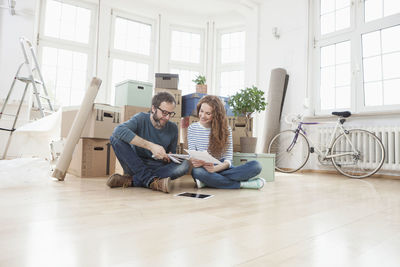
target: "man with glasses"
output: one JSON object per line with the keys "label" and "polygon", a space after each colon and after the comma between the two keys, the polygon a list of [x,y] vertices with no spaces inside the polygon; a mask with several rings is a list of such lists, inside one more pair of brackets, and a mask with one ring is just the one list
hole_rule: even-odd
{"label": "man with glasses", "polygon": [[180,164],[172,163],[166,153],[176,153],[178,130],[176,125],[168,120],[175,115],[174,109],[176,105],[174,97],[170,94],[166,92],[161,92],[153,97],[151,111],[150,113],[140,113],[136,114],[129,120],[116,127],[110,139],[111,144],[120,163],[124,171],[124,175],[114,174],[108,178],[107,185],[112,188],[133,186],[138,187],[145,187],[164,192],[169,193],[171,189],[171,180],[175,179],[187,173],[189,168],[189,161],[184,161]]}

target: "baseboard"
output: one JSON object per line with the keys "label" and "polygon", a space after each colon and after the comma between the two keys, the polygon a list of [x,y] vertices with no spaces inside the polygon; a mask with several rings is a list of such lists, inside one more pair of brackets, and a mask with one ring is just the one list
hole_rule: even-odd
{"label": "baseboard", "polygon": [[[343,175],[338,172],[339,171],[331,170],[322,170],[306,169],[302,169],[296,172],[297,173],[311,173],[330,174],[334,174]],[[382,174],[378,173],[367,178],[380,178],[391,179],[400,180],[400,173],[398,174]],[[342,175],[345,177],[347,176]]]}

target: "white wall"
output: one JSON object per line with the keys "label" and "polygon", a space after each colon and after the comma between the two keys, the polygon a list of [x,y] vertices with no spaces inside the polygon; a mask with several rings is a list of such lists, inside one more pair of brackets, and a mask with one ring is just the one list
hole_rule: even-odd
{"label": "white wall", "polygon": [[[259,87],[268,95],[271,70],[277,68],[285,68],[289,76],[289,81],[284,105],[282,114],[297,113],[303,113],[307,112],[304,107],[303,104],[307,94],[307,43],[308,35],[307,0],[300,0],[296,1],[290,0],[271,0],[266,2],[260,7],[259,44],[259,67],[258,71],[259,79]],[[259,125],[256,129],[258,137],[262,138],[263,125]],[[279,38],[273,37],[272,30],[275,26],[278,30]],[[259,139],[257,151],[263,151],[263,141]],[[261,113],[256,119],[260,122],[264,121],[265,113]]]}

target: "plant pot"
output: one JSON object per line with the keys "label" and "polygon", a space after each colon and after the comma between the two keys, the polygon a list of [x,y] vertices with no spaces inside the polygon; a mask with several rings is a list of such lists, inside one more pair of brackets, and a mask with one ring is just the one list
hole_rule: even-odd
{"label": "plant pot", "polygon": [[202,93],[207,94],[207,85],[196,85],[196,93]]}
{"label": "plant pot", "polygon": [[255,153],[257,142],[257,137],[240,137],[241,154],[242,153]]}

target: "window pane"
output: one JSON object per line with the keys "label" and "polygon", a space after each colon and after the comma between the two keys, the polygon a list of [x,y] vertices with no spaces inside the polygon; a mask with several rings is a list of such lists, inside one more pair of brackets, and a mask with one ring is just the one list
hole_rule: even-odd
{"label": "window pane", "polygon": [[195,33],[178,31],[175,30],[171,32],[171,60],[183,62],[200,63],[200,55],[201,41],[200,34]]}
{"label": "window pane", "polygon": [[351,81],[351,73],[350,64],[343,64],[341,65],[337,65],[336,68],[336,74],[335,85],[338,86],[346,86],[350,85]]}
{"label": "window pane", "polygon": [[384,55],[382,56],[383,72],[383,79],[400,78],[400,52],[396,52],[398,53],[393,53]]}
{"label": "window pane", "polygon": [[320,24],[321,35],[326,34],[344,29],[350,27],[350,0],[321,0],[320,19],[321,26]]}
{"label": "window pane", "polygon": [[336,31],[350,27],[350,7],[346,7],[348,8],[341,9],[336,12],[335,23],[336,23],[335,28]]}
{"label": "window pane", "polygon": [[220,88],[220,96],[226,96],[224,97],[230,96],[234,94],[239,90],[244,88],[244,71],[240,70],[238,71],[231,71],[221,72],[220,81],[221,81]]}
{"label": "window pane", "polygon": [[323,14],[327,13],[332,12],[335,10],[335,0],[321,0],[321,4],[320,13]]}
{"label": "window pane", "polygon": [[378,81],[382,79],[382,73],[381,71],[382,67],[381,62],[381,58],[382,57],[379,56],[370,58],[363,60],[364,77],[364,81],[366,82],[373,81]]}
{"label": "window pane", "polygon": [[365,20],[366,22],[378,19],[384,17],[400,13],[400,1],[396,0],[365,0]]}
{"label": "window pane", "polygon": [[320,81],[320,93],[321,109],[349,108],[351,101],[351,81],[350,42],[347,41],[324,47],[321,47],[321,58]]}
{"label": "window pane", "polygon": [[334,109],[335,107],[335,88],[333,87],[321,87],[321,91],[320,89],[321,95],[320,94],[321,101],[321,109]]}
{"label": "window pane", "polygon": [[47,0],[45,19],[44,30],[44,35],[51,37],[83,43],[89,43],[90,30],[91,12],[89,9],[69,4],[63,3],[57,1]]}
{"label": "window pane", "polygon": [[237,63],[244,62],[245,56],[245,32],[235,32],[231,33],[223,34],[221,36],[221,48],[220,46],[221,62],[222,64],[231,63]]}
{"label": "window pane", "polygon": [[375,31],[377,32],[374,32],[362,35],[362,43],[363,53],[363,57],[367,57],[379,55],[381,51],[380,31]]}
{"label": "window pane", "polygon": [[[80,104],[83,98],[86,88],[87,66],[88,56],[87,54],[73,51],[49,47],[43,47],[42,60],[42,71],[50,96],[55,98],[57,104],[59,104],[63,106],[70,105]],[[71,95],[74,90],[76,98]]]}
{"label": "window pane", "polygon": [[328,13],[330,14],[322,15],[321,18],[321,34],[325,34],[336,31],[335,30],[335,14],[333,13]]}
{"label": "window pane", "polygon": [[182,95],[190,94],[195,92],[196,88],[195,84],[192,80],[196,78],[199,74],[199,72],[190,70],[178,69],[175,68],[170,70],[171,73],[174,73],[179,75],[179,89],[182,90]]}
{"label": "window pane", "polygon": [[368,106],[376,106],[381,105],[383,104],[382,91],[382,83],[380,82],[374,82],[370,83],[365,83],[364,85],[365,99],[365,105]]}
{"label": "window pane", "polygon": [[[364,85],[365,103],[370,106],[399,104],[399,100],[393,98],[399,97],[399,92],[398,81],[400,77],[400,26],[396,26],[363,35],[363,57],[364,79]],[[367,57],[367,56],[378,54],[372,57]],[[382,47],[379,46],[382,42]]]}
{"label": "window pane", "polygon": [[400,104],[400,79],[396,79],[392,80],[389,80],[384,82],[384,103],[385,105],[389,105]]}
{"label": "window pane", "polygon": [[144,55],[150,55],[151,41],[151,25],[146,24],[134,21],[119,17],[117,17],[115,21],[115,25],[114,48],[116,49]]}
{"label": "window pane", "polygon": [[335,49],[336,49],[335,56],[335,62],[336,64],[349,63],[350,61],[350,42],[344,42],[336,44]]}
{"label": "window pane", "polygon": [[350,5],[350,1],[348,0],[336,0],[336,3],[335,8],[337,9],[341,9],[349,6]]}
{"label": "window pane", "polygon": [[396,27],[392,27],[385,29],[383,29],[381,33],[382,35],[382,52],[385,53],[396,52],[400,51],[400,26],[394,26]]}
{"label": "window pane", "polygon": [[346,86],[342,87],[337,87],[336,90],[336,108],[344,109],[345,108],[350,108],[351,104],[350,102],[351,96],[351,90],[350,86]]}
{"label": "window pane", "polygon": [[321,67],[331,66],[335,64],[335,46],[327,46],[321,48]]}
{"label": "window pane", "polygon": [[389,16],[395,14],[400,13],[400,1],[398,0],[385,0],[384,3],[384,16]]}
{"label": "window pane", "polygon": [[334,90],[335,84],[335,78],[336,76],[335,71],[335,67],[333,66],[325,68],[321,68],[321,87],[328,88],[333,88]]}

